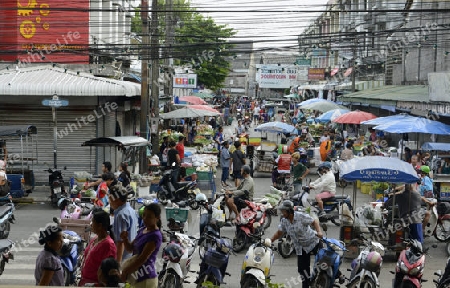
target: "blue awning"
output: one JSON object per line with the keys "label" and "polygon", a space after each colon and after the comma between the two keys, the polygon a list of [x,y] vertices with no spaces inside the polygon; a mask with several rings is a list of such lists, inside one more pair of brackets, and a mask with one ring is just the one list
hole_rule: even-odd
{"label": "blue awning", "polygon": [[426,142],[421,146],[422,150],[431,151],[433,150],[438,151],[450,151],[450,143]]}

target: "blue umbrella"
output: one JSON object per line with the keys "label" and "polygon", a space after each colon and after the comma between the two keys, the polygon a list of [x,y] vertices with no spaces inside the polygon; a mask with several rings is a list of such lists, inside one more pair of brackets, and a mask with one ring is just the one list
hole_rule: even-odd
{"label": "blue umbrella", "polygon": [[351,111],[347,109],[332,109],[334,110],[330,110],[324,113],[315,119],[317,121],[315,122],[324,123],[329,122],[333,120],[339,116],[349,112]]}
{"label": "blue umbrella", "polygon": [[298,104],[296,105],[299,107],[310,104],[317,102],[327,101],[328,100],[317,98],[312,98],[314,99],[309,99],[301,102]]}
{"label": "blue umbrella", "polygon": [[375,181],[378,182],[403,183],[416,183],[419,179],[417,173],[410,163],[401,160],[397,158],[393,158],[378,156],[368,156],[364,157],[359,157],[343,162],[339,167],[340,177],[346,181],[351,182],[358,180],[365,182]]}
{"label": "blue umbrella", "polygon": [[416,118],[416,117],[408,115],[409,114],[398,114],[396,115],[388,116],[384,117],[380,117],[373,119],[361,122],[360,124],[371,125],[379,125],[387,123],[392,123],[390,122],[395,121],[407,119],[411,117]]}
{"label": "blue umbrella", "polygon": [[274,122],[270,122],[259,125],[253,130],[263,132],[278,133],[289,133],[293,134],[297,133],[297,129],[293,126],[283,122],[276,121]]}
{"label": "blue umbrella", "polygon": [[440,122],[420,117],[409,116],[404,118],[393,121],[375,126],[373,129],[382,131],[390,133],[421,133],[436,134],[443,135],[450,134],[450,126],[444,124]]}

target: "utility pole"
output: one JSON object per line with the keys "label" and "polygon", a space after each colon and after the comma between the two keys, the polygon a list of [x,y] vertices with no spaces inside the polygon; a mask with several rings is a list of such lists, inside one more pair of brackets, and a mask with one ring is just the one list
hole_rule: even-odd
{"label": "utility pole", "polygon": [[[148,129],[147,125],[148,121],[149,101],[149,72],[148,65],[150,41],[149,35],[148,16],[148,12],[149,8],[148,4],[148,0],[141,0],[141,9],[142,31],[141,65],[141,74],[142,79],[141,84],[141,96],[140,131],[140,136],[148,140]],[[140,152],[139,171],[142,174],[148,171],[148,164],[146,147],[143,147]]]}
{"label": "utility pole", "polygon": [[151,26],[151,48],[152,70],[152,74],[151,81],[152,79],[151,92],[152,102],[151,109],[152,117],[158,119],[158,127],[156,133],[152,134],[152,153],[156,156],[159,152],[159,101],[159,84],[158,82],[160,65],[159,64],[159,48],[158,25],[159,27],[158,18],[158,0],[152,0]]}
{"label": "utility pole", "polygon": [[173,79],[172,81],[173,73],[173,69],[172,46],[174,42],[173,36],[174,32],[174,24],[172,12],[173,10],[173,0],[166,0],[166,29],[165,33],[166,35],[164,52],[165,58],[165,65],[167,69],[165,69],[166,76],[164,79],[164,94],[169,96],[173,96]]}
{"label": "utility pole", "polygon": [[352,93],[356,92],[355,81],[356,83],[356,51],[358,40],[355,35],[355,37],[353,47],[353,52],[352,67],[352,71],[351,76],[352,74],[351,80],[352,78],[352,83],[351,90],[352,88]]}

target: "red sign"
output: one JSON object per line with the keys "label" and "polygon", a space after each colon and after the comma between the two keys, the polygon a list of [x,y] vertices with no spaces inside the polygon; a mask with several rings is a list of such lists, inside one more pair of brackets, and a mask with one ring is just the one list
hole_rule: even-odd
{"label": "red sign", "polygon": [[308,80],[324,80],[325,78],[325,68],[309,68],[308,71]]}
{"label": "red sign", "polygon": [[70,6],[66,0],[0,0],[0,32],[0,60],[11,61],[18,60],[24,64],[31,63],[89,63],[89,55],[88,51],[89,41],[89,0],[70,1]]}

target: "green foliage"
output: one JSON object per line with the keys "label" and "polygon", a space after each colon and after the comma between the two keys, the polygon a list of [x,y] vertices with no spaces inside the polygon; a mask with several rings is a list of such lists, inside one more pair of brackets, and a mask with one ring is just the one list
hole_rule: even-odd
{"label": "green foliage", "polygon": [[286,285],[282,283],[281,284],[275,283],[271,283],[271,280],[270,279],[266,279],[266,283],[268,288],[286,288]]}
{"label": "green foliage", "polygon": [[215,285],[211,282],[209,281],[204,282],[202,284],[202,288],[219,288],[220,286]]}

